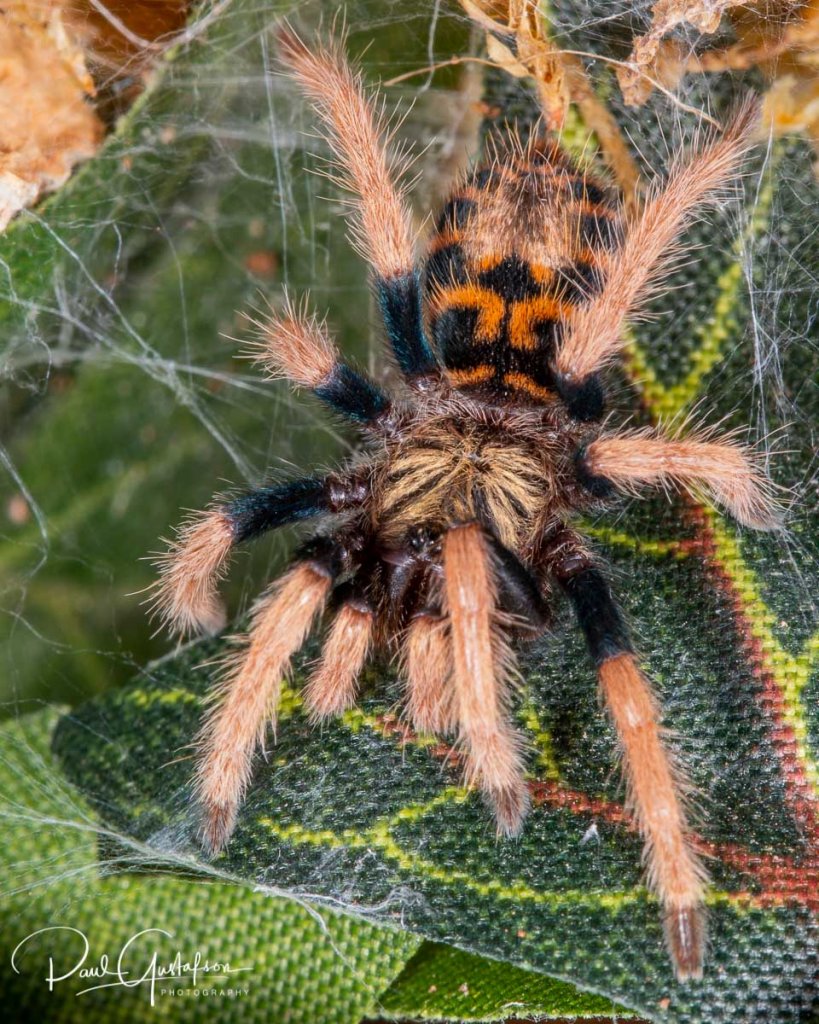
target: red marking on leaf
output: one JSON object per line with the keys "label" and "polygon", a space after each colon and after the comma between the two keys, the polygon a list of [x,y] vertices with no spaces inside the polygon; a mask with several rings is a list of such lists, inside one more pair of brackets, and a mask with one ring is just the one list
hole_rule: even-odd
{"label": "red marking on leaf", "polygon": [[[814,847],[802,857],[776,854],[753,853],[736,844],[712,842],[694,834],[693,842],[698,851],[747,876],[753,883],[751,888],[731,892],[731,898],[760,908],[786,905],[800,905],[813,912],[819,912],[819,851]],[[533,807],[546,806],[568,810],[576,814],[585,814],[613,825],[623,826],[637,834],[637,825],[626,808],[620,803],[567,788],[557,782],[545,780],[529,780],[528,785]],[[384,736],[399,739],[402,744],[414,742],[417,738],[412,728],[392,713],[378,717],[377,721]],[[461,760],[458,750],[442,742],[427,748],[432,756],[457,768]]]}
{"label": "red marking on leaf", "polygon": [[816,799],[797,752],[798,746],[795,734],[786,719],[784,696],[778,684],[767,655],[760,642],[753,634],[752,627],[742,598],[730,576],[718,558],[714,534],[701,507],[691,504],[688,508],[688,519],[697,529],[697,537],[688,543],[691,550],[698,552],[717,592],[727,599],[731,607],[740,647],[750,666],[754,677],[761,683],[760,702],[770,729],[770,738],[779,758],[788,807],[803,831],[807,840],[815,847],[819,839],[819,817]]}

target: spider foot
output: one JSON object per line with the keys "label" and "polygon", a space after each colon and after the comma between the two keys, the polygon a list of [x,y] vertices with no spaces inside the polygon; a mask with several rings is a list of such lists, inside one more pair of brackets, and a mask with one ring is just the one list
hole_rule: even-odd
{"label": "spider foot", "polygon": [[704,910],[700,905],[686,907],[672,908],[665,913],[664,926],[666,939],[675,969],[678,981],[698,980],[702,978],[706,926]]}
{"label": "spider foot", "polygon": [[202,818],[199,835],[203,851],[208,858],[214,857],[224,848],[231,836],[235,827],[237,812],[237,804],[220,804],[204,799],[201,804]]}
{"label": "spider foot", "polygon": [[498,837],[513,838],[520,834],[529,809],[529,796],[526,781],[522,780],[499,789],[485,790],[485,796],[495,816]]}

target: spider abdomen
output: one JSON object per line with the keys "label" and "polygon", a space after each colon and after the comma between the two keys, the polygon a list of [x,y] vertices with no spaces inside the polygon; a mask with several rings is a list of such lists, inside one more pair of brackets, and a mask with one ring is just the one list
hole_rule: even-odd
{"label": "spider abdomen", "polygon": [[610,191],[588,179],[557,146],[540,140],[502,165],[480,169],[447,201],[430,244],[424,272],[424,296],[429,330],[442,357],[451,386],[489,393],[504,400],[542,404],[556,401],[559,389],[551,365],[572,311],[598,293],[604,282],[607,254],[620,242],[621,228],[618,209]]}

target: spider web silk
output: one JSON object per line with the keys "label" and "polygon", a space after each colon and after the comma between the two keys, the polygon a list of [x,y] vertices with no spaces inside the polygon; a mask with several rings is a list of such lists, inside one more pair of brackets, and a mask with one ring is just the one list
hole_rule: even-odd
{"label": "spider web silk", "polygon": [[[0,712],[9,720],[48,704],[77,706],[86,698],[118,687],[170,647],[149,622],[139,595],[154,579],[148,556],[188,508],[201,508],[219,491],[327,466],[353,447],[353,435],[283,383],[267,384],[239,351],[249,332],[242,315],[282,296],[309,292],[315,310],[325,313],[343,352],[386,380],[390,375],[363,264],[345,239],[344,196],[321,171],[326,150],[307,107],[275,69],[273,30],[293,5],[225,0],[213,5],[201,32],[193,25],[101,157],[91,162],[65,190],[13,225],[0,248],[0,349],[2,432],[0,439]],[[745,558],[777,569],[761,586],[789,650],[799,651],[817,629],[816,507],[819,494],[816,423],[804,410],[817,409],[817,273],[819,250],[815,210],[802,173],[813,157],[808,143],[796,138],[762,145],[741,186],[750,202],[724,204],[713,218],[715,238],[737,238],[743,317],[692,405],[707,423],[725,415],[727,428],[749,425],[779,481],[790,488],[790,522],[773,550],[744,535]],[[404,79],[384,91],[403,117],[396,137],[417,152],[411,196],[419,227],[464,168],[478,158],[482,127],[483,63],[423,70],[456,54],[483,56],[482,36],[455,3],[388,0],[354,0],[343,8],[350,54],[360,55],[368,82]],[[686,78],[676,89],[677,103],[656,91],[637,115],[626,109],[606,61],[585,58],[592,78],[611,104],[644,174],[663,173],[671,153],[703,127],[680,104],[708,113],[724,109],[724,81],[706,76]],[[651,3],[568,2],[549,5],[556,38],[574,50],[623,58],[627,41],[650,24]],[[683,269],[651,309],[665,329],[657,348],[665,366],[686,371],[682,338],[716,315],[710,290],[687,287]],[[284,530],[238,558],[225,593],[232,615],[239,616],[292,550],[293,532]],[[99,832],[62,778],[44,770],[33,787],[60,796],[61,816],[0,802],[0,819]],[[336,4],[298,3],[295,24],[307,32],[338,17]],[[134,863],[156,864],[157,852],[113,832],[102,837],[127,848]],[[75,867],[58,861],[37,870],[41,886],[70,876]],[[675,36],[694,52],[714,42],[686,27]],[[171,867],[179,866],[178,836],[168,834],[165,852]],[[783,370],[796,352],[806,369],[801,381]],[[379,911],[399,913],[406,895],[397,890]],[[713,254],[697,251],[693,257],[709,265]],[[713,278],[726,271],[715,259]]]}

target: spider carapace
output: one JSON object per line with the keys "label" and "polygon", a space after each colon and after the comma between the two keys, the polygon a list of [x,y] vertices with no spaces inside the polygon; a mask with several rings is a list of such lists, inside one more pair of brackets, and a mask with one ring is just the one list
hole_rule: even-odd
{"label": "spider carapace", "polygon": [[408,722],[418,731],[453,735],[467,773],[494,810],[499,833],[510,837],[521,829],[528,805],[524,750],[509,707],[516,666],[512,642],[547,629],[555,592],[568,596],[585,637],[622,752],[630,809],[644,839],[648,881],[662,905],[668,943],[678,978],[697,977],[703,968],[705,875],[686,822],[683,779],[666,752],[657,706],[606,580],[575,524],[580,513],[617,492],[669,485],[705,495],[746,525],[766,529],[777,522],[769,483],[752,452],[733,440],[688,431],[685,436],[605,427],[601,374],[622,349],[625,323],[658,281],[683,226],[738,171],[756,115],[749,104],[648,194],[638,214],[626,215],[613,192],[582,173],[553,140],[503,144],[491,164],[472,173],[445,203],[421,260],[416,260],[411,216],[386,151],[390,142],[378,111],[337,47],[310,49],[287,29],[279,37],[281,59],[312,101],[352,198],[353,237],[370,266],[387,337],[402,378],[396,396],[342,360],[323,323],[288,301],[262,324],[260,356],[274,376],[285,376],[361,427],[363,447],[339,472],[265,487],[215,505],[186,523],[162,560],[156,605],[178,631],[217,631],[225,622],[215,589],[234,545],[280,525],[322,516],[321,528],[302,545],[291,568],[256,605],[247,641],[230,666],[200,736],[196,784],[205,849],[215,853],[227,842],[290,661],[324,614],[328,622],[321,653],[305,688],[304,702],[317,721],[353,705],[359,672],[375,647],[399,654]]}

